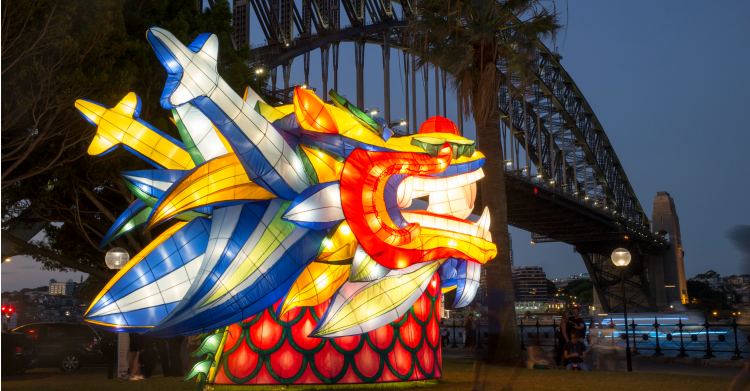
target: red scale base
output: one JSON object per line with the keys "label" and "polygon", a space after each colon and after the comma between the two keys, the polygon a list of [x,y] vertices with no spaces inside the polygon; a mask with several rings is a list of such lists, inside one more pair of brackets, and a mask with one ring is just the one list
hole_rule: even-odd
{"label": "red scale base", "polygon": [[430,282],[427,290],[405,315],[396,321],[363,335],[330,339],[312,338],[308,336],[328,307],[329,301],[314,307],[303,307],[292,310],[278,320],[272,311],[267,310],[243,322],[230,326],[222,354],[212,383],[216,385],[333,384],[352,384],[409,381],[442,378],[442,368],[439,323],[441,318],[439,301],[441,289],[439,278],[436,274]]}

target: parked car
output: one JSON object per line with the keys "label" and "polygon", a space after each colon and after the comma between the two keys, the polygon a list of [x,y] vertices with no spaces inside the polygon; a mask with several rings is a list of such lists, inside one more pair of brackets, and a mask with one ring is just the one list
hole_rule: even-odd
{"label": "parked car", "polygon": [[37,367],[58,367],[64,371],[74,371],[79,369],[83,366],[102,365],[107,363],[101,351],[101,339],[91,327],[85,324],[61,323],[36,323],[19,327],[13,330],[14,333],[20,333],[34,341],[37,363]]}
{"label": "parked car", "polygon": [[2,332],[1,338],[2,352],[2,363],[1,367],[3,375],[11,375],[20,374],[28,369],[32,369],[36,363],[34,356],[34,342],[26,338],[20,333]]}

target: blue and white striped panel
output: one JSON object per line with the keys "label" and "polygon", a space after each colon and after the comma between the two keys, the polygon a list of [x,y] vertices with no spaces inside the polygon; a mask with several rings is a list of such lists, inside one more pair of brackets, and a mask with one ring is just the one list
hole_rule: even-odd
{"label": "blue and white striped panel", "polygon": [[[281,201],[275,200],[249,203],[217,209],[213,215],[209,241],[206,247],[206,254],[195,281],[190,288],[183,300],[160,326],[167,326],[185,321],[190,322],[195,308],[201,305],[200,299],[210,295],[220,286],[218,280],[229,270],[233,272],[244,260],[243,245],[254,232],[260,228],[261,235],[281,205]],[[270,214],[268,218],[264,217]]]}
{"label": "blue and white striped panel", "polygon": [[[197,281],[178,308],[162,323],[147,333],[154,337],[167,337],[177,335],[189,335],[219,328],[241,321],[266,309],[283,297],[299,274],[318,253],[326,232],[309,230],[281,220],[279,215],[290,203],[275,199],[270,201],[267,211],[252,229],[242,226],[242,216],[239,224],[230,222],[225,228],[232,228],[233,232],[218,226],[220,220],[225,221],[236,213],[230,213],[230,207],[217,210],[204,265],[201,269],[203,284]],[[266,235],[274,235],[278,241],[251,260],[250,256],[253,250],[268,243],[268,238],[262,239]],[[256,264],[257,268],[248,268],[242,273],[249,273],[241,282],[236,280],[238,269],[248,262]],[[223,218],[217,214],[223,209],[227,209],[227,216]],[[291,226],[291,231],[278,229],[279,225]]]}
{"label": "blue and white striped panel", "polygon": [[229,153],[215,130],[213,125],[209,119],[196,107],[190,103],[180,106],[175,109],[182,122],[204,160],[208,161],[216,157]]}
{"label": "blue and white striped panel", "polygon": [[146,194],[158,198],[162,197],[165,191],[169,189],[173,184],[192,170],[141,170],[139,171],[121,172],[122,176]]}
{"label": "blue and white striped panel", "polygon": [[470,304],[473,300],[478,290],[481,276],[481,264],[466,260],[460,259],[458,264],[456,282],[457,288],[455,301],[453,307],[458,308],[464,307]]}
{"label": "blue and white striped panel", "polygon": [[204,218],[195,218],[155,248],[122,276],[109,289],[88,312],[84,319],[114,326],[125,326],[134,331],[133,327],[147,328],[155,326],[167,316],[184,296],[198,272],[205,252],[211,225],[211,220]]}

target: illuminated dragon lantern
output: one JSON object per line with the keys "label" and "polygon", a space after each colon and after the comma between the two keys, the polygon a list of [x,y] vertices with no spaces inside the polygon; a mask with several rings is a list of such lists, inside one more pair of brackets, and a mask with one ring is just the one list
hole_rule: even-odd
{"label": "illuminated dragon lantern", "polygon": [[497,255],[489,233],[489,214],[486,208],[480,216],[472,214],[477,181],[481,179],[484,156],[445,118],[433,117],[422,125],[419,134],[396,138],[383,120],[362,112],[331,90],[332,104],[323,103],[312,91],[296,88],[293,104],[273,107],[248,88],[242,98],[217,73],[218,38],[205,33],[186,47],[167,31],[152,27],[146,36],[169,75],[161,100],[162,107],[170,110],[183,142],[175,140],[139,119],[141,101],[133,92],[112,108],[81,99],[75,106],[98,129],[88,153],[102,156],[121,145],[158,168],[121,173],[124,181],[137,198],[114,223],[101,244],[102,248],[137,227],[159,234],[112,279],[90,305],[84,319],[93,324],[118,331],[142,332],[151,337],[201,335],[202,345],[194,354],[204,357],[188,375],[217,384],[358,383],[440,378],[439,298],[442,292],[457,288],[455,306],[467,306],[477,292],[481,265]]}

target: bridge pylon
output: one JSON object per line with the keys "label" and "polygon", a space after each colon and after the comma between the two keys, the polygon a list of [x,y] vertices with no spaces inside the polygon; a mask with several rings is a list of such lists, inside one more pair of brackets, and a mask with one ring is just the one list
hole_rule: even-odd
{"label": "bridge pylon", "polygon": [[[652,229],[654,233],[669,240],[669,246],[661,258],[661,265],[652,265],[652,272],[654,279],[654,283],[660,283],[664,298],[663,306],[665,307],[676,302],[687,304],[689,299],[688,297],[684,264],[684,253],[680,230],[679,218],[676,212],[674,201],[668,192],[660,190],[654,198],[652,218]],[[659,285],[654,287],[659,290]]]}

